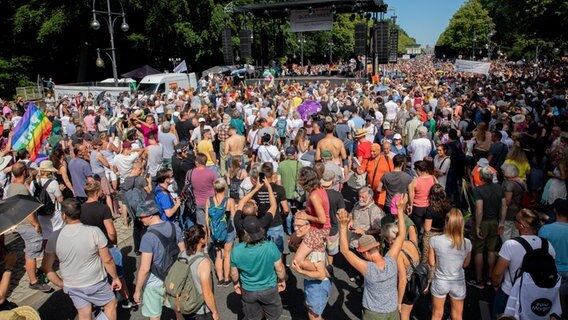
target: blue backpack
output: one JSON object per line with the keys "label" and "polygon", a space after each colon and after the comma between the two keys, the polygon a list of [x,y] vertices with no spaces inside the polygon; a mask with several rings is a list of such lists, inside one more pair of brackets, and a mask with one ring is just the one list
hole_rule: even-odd
{"label": "blue backpack", "polygon": [[216,206],[213,197],[209,197],[209,202],[210,204],[208,208],[209,223],[209,227],[211,231],[211,237],[214,242],[218,243],[222,243],[226,241],[229,231],[230,221],[226,213],[226,205],[229,197],[224,197],[221,203]]}
{"label": "blue backpack", "polygon": [[277,132],[277,133],[280,138],[282,138],[286,137],[287,120],[280,117],[279,117],[275,125]]}

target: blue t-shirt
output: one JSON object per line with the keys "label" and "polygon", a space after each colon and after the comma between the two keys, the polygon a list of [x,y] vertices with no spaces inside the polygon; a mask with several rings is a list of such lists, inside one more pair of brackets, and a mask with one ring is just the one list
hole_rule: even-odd
{"label": "blue t-shirt", "polygon": [[160,186],[156,186],[154,190],[155,201],[160,211],[160,218],[164,221],[171,221],[169,222],[175,221],[175,214],[168,218],[165,212],[166,209],[174,208],[174,203],[169,193],[163,190]]}
{"label": "blue t-shirt", "polygon": [[[364,278],[363,307],[368,310],[378,313],[389,313],[397,310],[397,301],[396,297],[397,289],[397,263],[394,258],[387,254],[384,258],[384,270],[381,270],[374,262],[367,262],[367,272]],[[393,294],[395,294],[395,299],[393,299]]]}
{"label": "blue t-shirt", "polygon": [[555,250],[556,254],[555,260],[558,272],[568,272],[568,236],[567,238],[568,230],[568,223],[560,222],[556,222],[554,223],[542,226],[540,230],[538,235],[548,240],[551,244]]}
{"label": "blue t-shirt", "polygon": [[[141,239],[140,246],[140,252],[145,253],[152,253],[152,265],[159,265],[163,264],[165,251],[158,237],[154,234],[150,232],[145,232]],[[166,222],[157,224],[148,226],[148,231],[155,230],[163,235],[168,239],[172,239],[171,227],[172,223]],[[159,278],[152,274],[150,274],[146,286],[156,287],[157,286],[162,286],[162,282]],[[183,242],[182,230],[177,225],[173,224],[175,228],[176,236],[176,241],[178,244]]]}
{"label": "blue t-shirt", "polygon": [[277,281],[277,277],[274,265],[281,257],[281,253],[275,244],[271,241],[266,240],[258,244],[250,246],[247,246],[244,242],[239,243],[234,247],[230,258],[232,267],[236,267],[239,271],[239,275],[242,288],[247,291],[261,291],[276,287]]}
{"label": "blue t-shirt", "polygon": [[87,183],[87,178],[93,175],[91,168],[88,162],[81,158],[75,157],[70,161],[69,166],[69,171],[71,178],[72,185],[74,186],[75,196],[78,197],[82,197],[86,198],[87,196],[84,190],[84,187]]}

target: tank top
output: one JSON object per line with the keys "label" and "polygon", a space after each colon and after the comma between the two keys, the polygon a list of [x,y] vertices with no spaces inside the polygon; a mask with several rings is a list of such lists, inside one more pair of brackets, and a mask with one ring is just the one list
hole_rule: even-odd
{"label": "tank top", "polygon": [[90,163],[93,174],[104,174],[105,170],[104,171],[104,167],[102,164],[97,158],[98,151],[94,150],[92,150],[90,156]]}
{"label": "tank top", "polygon": [[[319,188],[312,191],[312,193],[319,197],[322,201],[322,205],[323,205],[326,217],[326,222],[323,224],[315,222],[310,222],[311,226],[320,229],[331,229],[330,216],[330,212],[329,199],[326,191],[322,188]],[[307,212],[312,216],[317,217],[316,211],[314,206],[308,198],[307,203]]]}
{"label": "tank top", "polygon": [[[194,254],[195,255],[200,256],[203,258],[198,258],[190,267],[191,275],[197,290],[200,294],[203,294],[203,290],[201,285],[201,281],[199,277],[198,270],[198,268],[201,262],[206,258],[203,252],[199,252]],[[196,312],[196,314],[203,314],[207,313],[206,304],[204,303]],[[185,258],[189,258],[189,256],[187,256],[186,252],[182,252],[180,256]]]}
{"label": "tank top", "polygon": [[415,193],[413,201],[413,206],[421,208],[429,207],[429,202],[428,198],[429,192],[431,188],[436,182],[435,178],[430,175],[424,176],[417,177],[417,182],[415,188]]}

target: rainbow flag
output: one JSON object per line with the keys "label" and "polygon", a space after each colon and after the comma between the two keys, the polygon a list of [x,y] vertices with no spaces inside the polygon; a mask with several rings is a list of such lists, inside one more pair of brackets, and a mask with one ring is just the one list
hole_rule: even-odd
{"label": "rainbow flag", "polygon": [[39,152],[44,141],[50,136],[52,128],[52,123],[42,111],[34,104],[30,103],[28,106],[26,111],[22,118],[14,129],[14,133],[12,139],[12,149],[16,150],[27,149],[30,153],[30,159],[34,161]]}

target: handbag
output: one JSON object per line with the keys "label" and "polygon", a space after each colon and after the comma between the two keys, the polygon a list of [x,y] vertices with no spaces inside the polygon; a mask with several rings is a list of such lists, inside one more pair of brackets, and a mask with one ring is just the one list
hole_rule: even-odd
{"label": "handbag", "polygon": [[523,195],[522,196],[520,202],[521,207],[529,209],[533,208],[536,204],[536,200],[534,198],[526,188],[520,182],[516,181],[513,181],[519,186],[520,186],[523,191]]}

